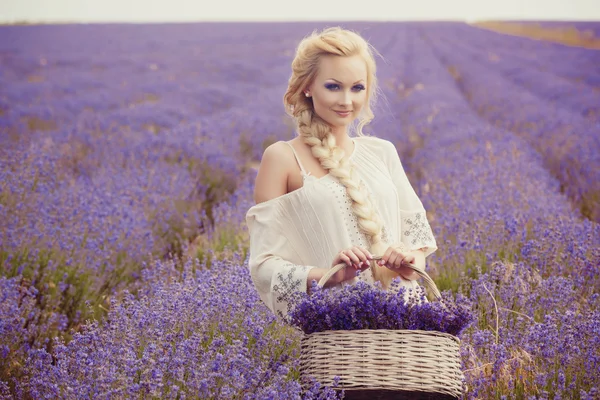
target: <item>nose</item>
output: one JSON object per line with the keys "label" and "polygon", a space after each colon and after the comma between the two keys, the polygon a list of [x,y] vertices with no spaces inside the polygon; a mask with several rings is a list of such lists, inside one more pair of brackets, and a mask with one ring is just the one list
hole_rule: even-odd
{"label": "nose", "polygon": [[339,101],[340,106],[347,107],[345,106],[349,106],[352,104],[351,93],[352,92],[346,91],[342,91],[340,97]]}

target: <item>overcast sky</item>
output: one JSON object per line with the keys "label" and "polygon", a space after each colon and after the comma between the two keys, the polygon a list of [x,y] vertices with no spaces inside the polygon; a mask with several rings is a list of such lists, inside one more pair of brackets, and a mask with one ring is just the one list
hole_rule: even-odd
{"label": "overcast sky", "polygon": [[463,20],[501,19],[576,20],[600,20],[600,0],[390,0],[201,0],[0,0],[0,22],[24,21],[39,22],[146,22],[247,20],[262,21],[287,20],[435,20],[440,19]]}

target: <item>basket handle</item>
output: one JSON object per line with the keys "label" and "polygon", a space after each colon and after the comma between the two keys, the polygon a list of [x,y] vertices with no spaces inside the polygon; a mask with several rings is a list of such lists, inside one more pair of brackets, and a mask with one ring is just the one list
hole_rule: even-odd
{"label": "basket handle", "polygon": [[[412,264],[404,264],[404,265],[414,270],[423,279],[424,283],[427,288],[437,299],[441,299],[441,294],[432,278],[428,274],[425,270],[421,270]],[[323,287],[328,280],[336,273],[348,265],[344,263],[340,263],[328,270],[318,283],[318,287]],[[380,260],[383,256],[374,256],[369,268],[373,268],[373,261]]]}

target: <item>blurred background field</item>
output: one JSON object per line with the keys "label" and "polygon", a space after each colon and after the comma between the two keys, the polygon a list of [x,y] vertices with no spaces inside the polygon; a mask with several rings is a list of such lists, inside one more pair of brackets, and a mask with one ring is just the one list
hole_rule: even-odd
{"label": "blurred background field", "polygon": [[473,24],[475,26],[507,34],[521,36],[539,40],[544,40],[574,46],[595,49],[600,49],[600,30],[598,22],[573,21],[554,21],[532,22],[506,21],[481,21]]}
{"label": "blurred background field", "polygon": [[[440,250],[428,258],[428,267],[440,289],[463,293],[474,302],[478,321],[462,336],[462,359],[469,389],[466,398],[597,399],[600,395],[600,55],[600,22],[518,22],[466,23],[452,22],[335,22],[46,25],[11,24],[0,28],[0,398],[301,398],[298,376],[299,333],[275,320],[258,298],[247,273],[248,238],[243,216],[251,204],[255,171],[266,145],[294,137],[293,123],[284,116],[282,101],[296,44],[313,30],[337,24],[360,32],[386,58],[377,62],[383,96],[367,132],[394,142],[412,184],[424,204]],[[317,385],[305,398],[319,398]]]}

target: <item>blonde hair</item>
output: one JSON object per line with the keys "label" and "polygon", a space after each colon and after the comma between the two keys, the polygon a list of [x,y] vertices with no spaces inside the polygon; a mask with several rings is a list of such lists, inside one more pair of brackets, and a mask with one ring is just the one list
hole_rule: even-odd
{"label": "blonde hair", "polygon": [[[314,112],[312,100],[304,95],[303,90],[312,84],[317,74],[321,57],[329,55],[348,57],[358,55],[366,61],[367,73],[366,94],[368,99],[359,116],[359,123],[356,129],[358,136],[364,136],[362,128],[374,118],[372,110],[378,91],[375,60],[373,54],[374,50],[368,42],[355,32],[337,27],[330,27],[319,33],[315,31],[301,41],[297,48],[295,57],[292,63],[292,72],[284,98],[284,104],[288,113],[295,119],[299,135],[310,148],[313,155],[320,163],[322,167],[343,184],[352,202],[352,210],[357,217],[359,229],[365,234],[370,243],[369,251],[375,255],[383,255],[388,246],[382,239],[383,222],[376,209],[367,189],[350,162],[344,158],[344,151],[338,147],[330,126]],[[379,281],[387,288],[392,279],[399,275],[385,267],[381,267],[373,261],[371,267],[374,279]]]}

